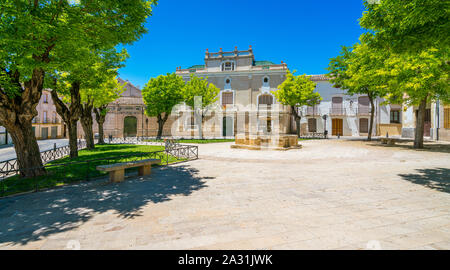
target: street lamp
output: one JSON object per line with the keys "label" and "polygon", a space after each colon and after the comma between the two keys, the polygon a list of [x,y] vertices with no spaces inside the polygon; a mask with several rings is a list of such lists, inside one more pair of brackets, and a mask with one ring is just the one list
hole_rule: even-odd
{"label": "street lamp", "polygon": [[327,132],[326,126],[327,120],[327,116],[325,113],[322,117],[324,121],[324,137],[327,138],[328,130]]}

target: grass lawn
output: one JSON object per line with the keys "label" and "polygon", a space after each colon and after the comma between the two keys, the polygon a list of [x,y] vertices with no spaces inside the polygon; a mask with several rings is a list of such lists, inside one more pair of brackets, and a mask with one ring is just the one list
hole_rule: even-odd
{"label": "grass lawn", "polygon": [[[175,140],[179,143],[188,143],[199,144],[216,143],[229,142],[233,142],[236,140],[232,139],[178,139],[180,140]],[[160,140],[154,139],[150,140],[146,140],[144,141],[151,142],[164,142],[164,140],[162,139]]]}
{"label": "grass lawn", "polygon": [[[97,177],[107,174],[106,172],[101,172],[96,170],[96,165],[104,165],[110,163],[124,162],[134,160],[141,155],[151,152],[160,151],[164,151],[164,146],[135,145],[131,144],[113,144],[109,145],[96,145],[95,150],[79,150],[79,158],[71,159],[68,157],[53,161],[46,165],[47,175],[39,177],[26,179],[15,176],[8,178],[2,181],[4,186],[0,185],[0,195],[4,187],[4,196],[8,195],[34,190],[37,184],[39,189],[48,188]],[[158,158],[165,161],[165,154],[160,152],[159,156],[144,156],[143,159],[152,158]],[[169,163],[181,160],[169,155]],[[128,157],[120,157],[124,155],[132,155]],[[137,170],[137,168],[126,169],[128,170]],[[97,160],[107,158],[110,160]]]}

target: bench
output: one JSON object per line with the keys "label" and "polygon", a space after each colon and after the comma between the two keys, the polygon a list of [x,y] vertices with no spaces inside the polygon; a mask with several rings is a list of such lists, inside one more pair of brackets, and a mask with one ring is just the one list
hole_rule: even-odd
{"label": "bench", "polygon": [[395,145],[395,143],[400,141],[399,139],[393,138],[381,138],[381,143],[384,144],[391,145]]}
{"label": "bench", "polygon": [[139,176],[143,176],[151,174],[151,164],[158,164],[162,161],[159,159],[146,159],[144,160],[135,161],[119,163],[104,165],[100,165],[96,167],[97,170],[102,171],[109,172],[109,178],[111,183],[122,182],[124,179],[124,173],[125,169],[129,168],[138,167]]}

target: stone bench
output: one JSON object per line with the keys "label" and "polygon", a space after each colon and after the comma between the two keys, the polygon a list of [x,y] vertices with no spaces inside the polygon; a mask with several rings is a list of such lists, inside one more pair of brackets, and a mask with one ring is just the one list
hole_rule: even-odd
{"label": "stone bench", "polygon": [[382,138],[380,139],[382,144],[393,145],[395,145],[395,143],[400,141],[399,139],[393,138]]}
{"label": "stone bench", "polygon": [[143,176],[151,174],[151,164],[158,164],[162,161],[159,159],[146,159],[142,160],[127,162],[110,164],[106,165],[100,165],[96,167],[97,170],[102,171],[109,172],[109,178],[111,183],[122,182],[124,179],[124,173],[125,169],[129,168],[138,167],[139,176]]}

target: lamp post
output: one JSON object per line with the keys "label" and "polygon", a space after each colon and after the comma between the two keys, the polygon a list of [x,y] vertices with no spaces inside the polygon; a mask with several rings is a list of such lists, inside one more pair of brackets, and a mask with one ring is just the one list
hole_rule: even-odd
{"label": "lamp post", "polygon": [[324,121],[324,137],[327,138],[328,130],[327,132],[326,126],[327,120],[327,116],[325,113],[322,117]]}

